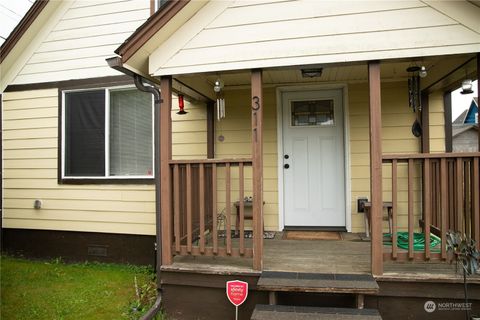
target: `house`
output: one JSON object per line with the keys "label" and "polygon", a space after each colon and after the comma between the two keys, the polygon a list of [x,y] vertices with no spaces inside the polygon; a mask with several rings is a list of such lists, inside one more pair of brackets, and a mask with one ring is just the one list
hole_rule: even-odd
{"label": "house", "polygon": [[[263,319],[275,312],[322,313],[342,312],[377,319],[429,318],[446,319],[463,315],[463,311],[427,311],[426,302],[462,302],[463,279],[456,275],[446,248],[446,230],[458,230],[480,241],[479,152],[452,153],[447,150],[445,124],[451,116],[450,94],[470,71],[478,78],[480,55],[479,1],[405,1],[345,2],[260,0],[256,1],[166,1],[154,14],[149,1],[65,2],[37,2],[2,49],[3,199],[3,245],[6,250],[34,256],[60,255],[72,259],[156,263],[164,306],[172,318],[223,319],[233,316],[234,309],[225,297],[225,281],[239,279],[250,283],[249,299],[240,309],[240,319]],[[313,230],[342,232],[343,241],[264,239],[264,231]],[[480,281],[474,277],[470,286],[473,312],[480,312]],[[363,241],[358,234],[365,232],[365,214],[371,218],[371,241]],[[325,309],[276,308],[276,304],[321,306]],[[413,237],[424,239],[433,246],[419,247]],[[372,203],[361,213],[365,197]],[[385,206],[392,223],[383,220]],[[187,114],[179,111],[183,100]]]}
{"label": "house", "polygon": [[454,152],[469,152],[478,150],[478,96],[472,99],[470,106],[455,119],[452,124],[452,143]]}

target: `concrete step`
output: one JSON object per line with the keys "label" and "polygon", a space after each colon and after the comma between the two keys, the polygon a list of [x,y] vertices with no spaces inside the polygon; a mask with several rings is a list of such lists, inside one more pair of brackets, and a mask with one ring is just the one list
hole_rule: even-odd
{"label": "concrete step", "polygon": [[283,272],[264,271],[259,279],[257,285],[257,289],[267,291],[309,292],[326,293],[346,293],[357,294],[374,295],[378,293],[379,287],[372,275],[368,274],[333,274],[311,273]]}
{"label": "concrete step", "polygon": [[318,319],[327,320],[380,320],[382,319],[378,311],[374,309],[361,309],[339,308],[328,308],[306,307],[285,306],[275,305],[256,305],[252,315],[251,320],[314,320]]}

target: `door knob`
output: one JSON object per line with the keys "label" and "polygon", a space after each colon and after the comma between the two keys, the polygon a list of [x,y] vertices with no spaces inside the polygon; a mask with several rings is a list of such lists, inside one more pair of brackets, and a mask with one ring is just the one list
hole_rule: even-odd
{"label": "door knob", "polygon": [[284,168],[287,169],[290,167],[289,164],[284,164]]}

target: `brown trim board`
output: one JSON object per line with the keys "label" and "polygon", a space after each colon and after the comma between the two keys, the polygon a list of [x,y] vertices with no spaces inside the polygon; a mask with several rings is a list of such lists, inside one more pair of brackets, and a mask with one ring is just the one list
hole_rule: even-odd
{"label": "brown trim board", "polygon": [[20,255],[27,258],[44,259],[50,259],[60,257],[65,261],[70,262],[74,262],[91,261],[125,263],[143,265],[154,265],[155,259],[155,235],[149,235],[119,234],[110,233],[46,230],[16,229],[4,228],[4,248],[6,253],[13,255]]}
{"label": "brown trim board", "polygon": [[173,0],[169,1],[150,17],[129,37],[115,50],[115,53],[122,56],[122,61],[126,61],[131,57],[157,32],[165,25],[184,7],[191,1],[189,0]]}
{"label": "brown trim board", "polygon": [[445,138],[445,152],[450,153],[448,152],[452,152],[452,115],[451,96],[451,92],[449,91],[444,93],[443,99],[444,111],[444,116]]}
{"label": "brown trim board", "polygon": [[3,111],[3,105],[2,94],[0,94],[0,252],[4,251],[3,250],[3,117],[2,119]]}
{"label": "brown trim board", "polygon": [[0,64],[7,57],[10,52],[35,20],[48,3],[48,0],[36,0],[26,14],[10,34],[0,48]]}
{"label": "brown trim board", "polygon": [[110,86],[130,84],[134,85],[132,78],[123,74],[118,76],[112,76],[93,78],[71,80],[59,81],[37,83],[33,83],[14,85],[8,85],[4,92],[15,92],[20,91],[39,90],[46,89],[59,88],[63,90],[68,89],[72,89],[93,88],[103,86]]}

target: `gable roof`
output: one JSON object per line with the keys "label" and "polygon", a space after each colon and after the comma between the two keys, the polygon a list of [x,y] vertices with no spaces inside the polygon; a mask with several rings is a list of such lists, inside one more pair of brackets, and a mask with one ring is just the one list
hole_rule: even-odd
{"label": "gable roof", "polygon": [[[328,63],[338,63],[381,59],[379,60],[451,54],[475,53],[480,51],[480,7],[470,1],[374,1],[370,2],[314,1],[225,1],[209,1],[183,24],[155,43],[156,47],[141,45],[132,57],[123,57],[122,61],[132,67],[154,76],[206,72]],[[159,32],[166,30],[160,27]]]}
{"label": "gable roof", "polygon": [[478,113],[478,97],[473,97],[472,101],[470,103],[469,108],[464,110],[452,123],[453,125],[474,124],[475,124],[475,114]]}
{"label": "gable roof", "polygon": [[467,115],[469,109],[465,109],[451,124],[458,125],[464,124],[465,119]]}
{"label": "gable roof", "polygon": [[469,124],[467,125],[461,125],[453,126],[452,129],[452,137],[454,137],[460,134],[469,130],[473,130],[477,131],[479,130],[478,125],[473,124]]}
{"label": "gable roof", "polygon": [[3,61],[26,31],[46,6],[50,0],[36,0],[27,12],[7,38],[4,43],[0,47],[0,63]]}

